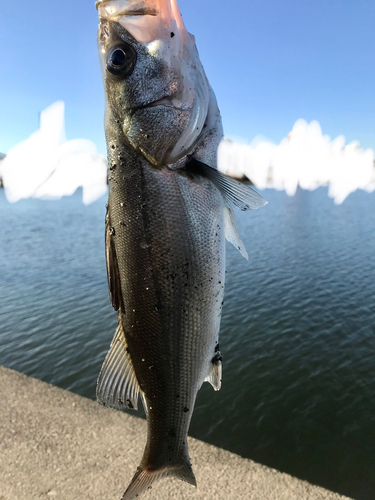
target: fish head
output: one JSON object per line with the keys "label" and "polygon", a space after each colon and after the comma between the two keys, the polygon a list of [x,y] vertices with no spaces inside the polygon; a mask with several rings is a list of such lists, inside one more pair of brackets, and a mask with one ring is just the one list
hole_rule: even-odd
{"label": "fish head", "polygon": [[191,152],[200,137],[208,115],[211,96],[210,87],[198,54],[194,36],[187,31],[175,0],[100,0],[96,3],[99,14],[98,46],[106,97],[106,128],[115,126],[119,127],[131,146],[142,153],[152,165],[174,164]]}

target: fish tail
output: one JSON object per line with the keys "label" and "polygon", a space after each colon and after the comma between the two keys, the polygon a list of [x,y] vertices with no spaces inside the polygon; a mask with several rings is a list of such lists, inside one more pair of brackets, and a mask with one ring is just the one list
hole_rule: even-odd
{"label": "fish tail", "polygon": [[186,482],[196,487],[197,486],[195,476],[189,461],[187,460],[186,462],[179,464],[161,467],[156,469],[148,467],[139,467],[130,484],[123,496],[121,500],[137,500],[146,490],[151,489],[152,484],[158,480],[165,477],[174,477]]}

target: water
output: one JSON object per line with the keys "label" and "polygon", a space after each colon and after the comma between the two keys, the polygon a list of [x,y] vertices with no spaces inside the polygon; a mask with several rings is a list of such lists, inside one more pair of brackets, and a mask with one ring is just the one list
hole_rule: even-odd
{"label": "water", "polygon": [[[298,191],[294,198],[288,198],[285,193],[268,190],[262,194],[270,201],[266,208],[250,213],[238,213],[238,224],[249,254],[249,263],[228,245],[227,287],[221,333],[221,346],[224,356],[224,378],[221,393],[215,393],[207,383],[199,393],[191,427],[191,435],[359,500],[373,500],[375,487],[375,195],[356,191],[338,208],[327,196],[327,189],[321,188],[313,192]],[[82,205],[80,192],[59,202],[31,200],[9,205],[0,189],[0,363],[1,364],[94,399],[96,379],[116,326],[116,315],[111,308],[107,290],[104,254],[104,199],[88,207]]]}

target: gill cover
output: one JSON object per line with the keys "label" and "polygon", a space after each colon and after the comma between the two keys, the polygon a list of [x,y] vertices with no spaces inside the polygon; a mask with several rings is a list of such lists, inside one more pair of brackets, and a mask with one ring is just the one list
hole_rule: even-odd
{"label": "gill cover", "polygon": [[143,45],[150,55],[163,61],[173,79],[171,77],[171,86],[177,79],[176,92],[159,103],[190,114],[179,137],[163,162],[169,164],[173,164],[190,152],[202,132],[208,113],[210,101],[210,87],[198,54],[194,36],[187,31],[175,0],[99,0],[96,4],[99,14],[100,23],[104,29],[99,29],[99,44],[103,74],[105,79],[104,64],[105,66],[106,40],[108,36],[108,29],[104,26],[112,22],[118,23],[139,43]]}

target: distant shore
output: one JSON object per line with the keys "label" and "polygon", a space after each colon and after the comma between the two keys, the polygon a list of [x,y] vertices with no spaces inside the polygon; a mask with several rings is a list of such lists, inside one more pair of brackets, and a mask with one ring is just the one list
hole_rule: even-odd
{"label": "distant shore", "polygon": [[[0,152],[0,162],[5,158],[6,154]],[[3,184],[2,178],[1,175],[1,171],[0,174],[0,188],[4,187]]]}

